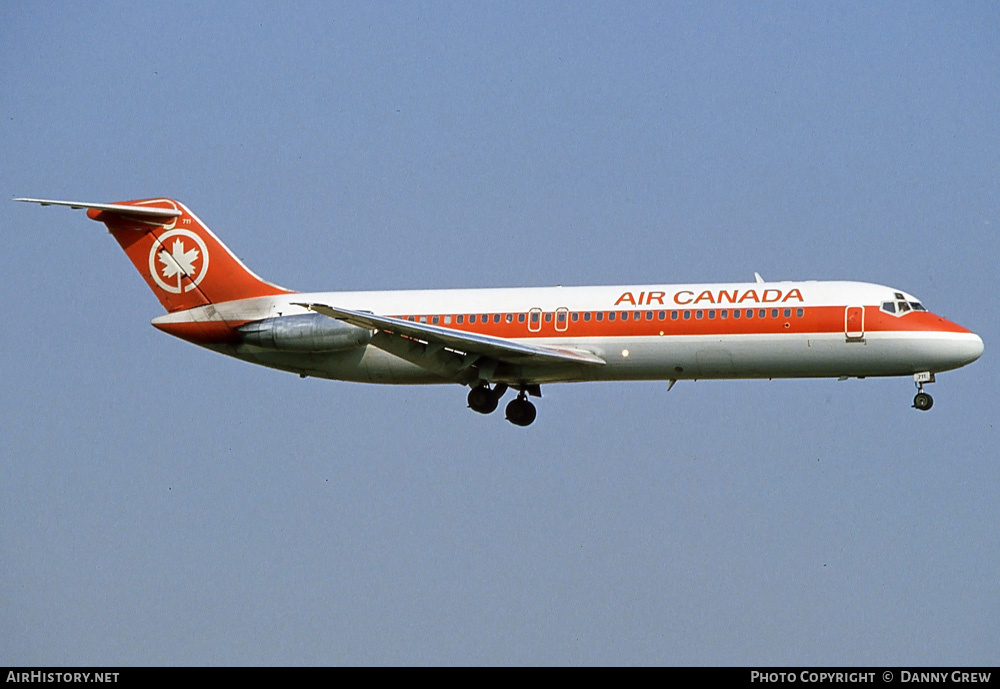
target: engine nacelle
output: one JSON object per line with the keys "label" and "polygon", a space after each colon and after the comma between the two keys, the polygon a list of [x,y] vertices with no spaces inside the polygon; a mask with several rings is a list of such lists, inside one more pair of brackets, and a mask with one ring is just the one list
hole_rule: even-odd
{"label": "engine nacelle", "polygon": [[244,343],[264,348],[286,351],[303,352],[329,352],[351,349],[367,345],[371,339],[371,331],[315,313],[305,314],[275,317],[249,323],[239,327]]}

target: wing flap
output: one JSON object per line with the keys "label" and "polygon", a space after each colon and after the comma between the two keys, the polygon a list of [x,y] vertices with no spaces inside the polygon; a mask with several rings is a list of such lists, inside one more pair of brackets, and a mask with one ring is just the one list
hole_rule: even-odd
{"label": "wing flap", "polygon": [[497,337],[455,330],[438,326],[314,303],[298,303],[304,308],[353,325],[371,330],[376,330],[424,342],[433,347],[438,345],[470,355],[480,355],[511,363],[545,362],[602,365],[606,363],[603,359],[589,351],[571,348],[529,344]]}

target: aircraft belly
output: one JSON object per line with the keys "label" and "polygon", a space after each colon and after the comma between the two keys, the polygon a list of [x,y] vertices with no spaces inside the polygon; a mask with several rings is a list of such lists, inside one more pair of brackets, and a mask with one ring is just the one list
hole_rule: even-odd
{"label": "aircraft belly", "polygon": [[450,381],[414,363],[407,361],[373,346],[367,346],[360,365],[367,371],[368,381],[376,383],[393,384],[418,384],[445,383]]}
{"label": "aircraft belly", "polygon": [[603,367],[584,367],[581,380],[712,379],[909,375],[922,370],[940,371],[955,367],[956,363],[947,361],[942,353],[943,347],[932,339],[886,333],[870,333],[862,341],[849,341],[841,333],[823,334],[794,335],[742,335],[723,337],[681,336],[618,338],[611,340],[578,340],[571,345],[592,351],[608,361]]}

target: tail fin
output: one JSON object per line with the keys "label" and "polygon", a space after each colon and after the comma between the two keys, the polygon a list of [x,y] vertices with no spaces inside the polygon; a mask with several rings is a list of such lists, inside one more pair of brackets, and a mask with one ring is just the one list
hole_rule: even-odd
{"label": "tail fin", "polygon": [[168,312],[180,311],[209,304],[247,298],[291,293],[290,291],[265,281],[251,271],[184,205],[174,200],[162,198],[130,201],[112,204],[82,203],[33,199],[15,199],[49,205],[64,205],[76,208],[86,208],[90,218],[104,223]]}

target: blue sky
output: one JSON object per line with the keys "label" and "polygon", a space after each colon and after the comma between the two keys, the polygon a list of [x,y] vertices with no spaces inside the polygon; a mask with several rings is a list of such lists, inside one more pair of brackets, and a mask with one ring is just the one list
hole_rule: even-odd
{"label": "blue sky", "polygon": [[166,336],[147,325],[161,308],[101,226],[71,210],[2,203],[4,299],[0,453],[0,664],[995,664],[1000,627],[996,381],[998,228],[1000,224],[1000,8],[994,3],[4,3],[0,5],[1,187],[8,194],[102,202],[167,195],[186,202],[255,272],[282,285],[303,290],[736,281],[753,279],[856,279],[894,285],[983,336],[987,353],[971,367],[939,376],[931,413],[912,411],[913,383],[906,379],[678,383],[547,385],[536,423],[526,430],[470,412],[458,386],[394,388],[308,380],[230,360]]}

